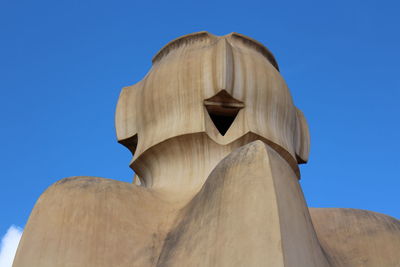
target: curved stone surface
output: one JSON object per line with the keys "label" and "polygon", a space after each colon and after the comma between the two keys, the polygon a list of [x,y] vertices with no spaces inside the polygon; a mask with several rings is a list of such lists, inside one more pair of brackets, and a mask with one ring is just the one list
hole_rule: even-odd
{"label": "curved stone surface", "polygon": [[249,266],[277,266],[318,267],[329,266],[327,261],[319,245],[302,192],[295,174],[284,159],[280,157],[278,153],[260,141],[255,141],[236,150],[219,163],[208,178],[202,189],[183,210],[172,231],[168,234],[162,251],[157,266],[230,266],[234,267]]}
{"label": "curved stone surface", "polygon": [[313,223],[321,245],[333,267],[395,267],[400,266],[400,221],[386,215],[370,211],[356,209],[338,208],[310,208]]}
{"label": "curved stone surface", "polygon": [[131,184],[108,179],[92,177],[73,177],[61,180],[53,185],[43,193],[37,202],[31,214],[18,248],[13,266],[36,267],[86,267],[135,266],[139,267],[148,266],[153,266],[158,258],[160,247],[167,233],[168,227],[174,219],[174,206],[160,200],[157,195],[150,190]]}
{"label": "curved stone surface", "polygon": [[29,219],[16,255],[14,267],[41,266],[45,267],[72,266],[95,266],[99,267],[114,266],[265,266],[328,266],[320,247],[295,173],[284,159],[273,149],[261,141],[255,141],[236,149],[221,161],[213,170],[200,191],[186,202],[178,201],[163,190],[152,189],[102,178],[88,177],[75,177],[63,179],[46,190],[37,202]]}
{"label": "curved stone surface", "polygon": [[118,140],[134,154],[131,164],[136,173],[135,184],[94,177],[74,177],[61,180],[45,191],[37,202],[28,221],[16,254],[13,267],[125,267],[186,266],[223,267],[255,266],[278,267],[400,267],[400,223],[391,217],[371,212],[348,209],[308,209],[298,179],[300,175],[298,164],[307,162],[309,151],[309,135],[307,123],[301,111],[294,106],[289,90],[279,72],[278,65],[271,52],[255,40],[236,33],[220,37],[204,32],[200,32],[181,37],[167,44],[153,59],[153,67],[142,81],[121,91],[116,113],[116,127]]}
{"label": "curved stone surface", "polygon": [[[276,62],[272,55],[264,46],[248,37],[234,33],[220,37],[204,32],[200,32],[181,37],[164,47],[155,57],[152,68],[142,81],[132,86],[126,87],[122,90],[117,107],[116,118],[116,128],[118,140],[126,145],[131,138],[136,136],[138,145],[128,146],[134,153],[133,162],[137,159],[148,149],[170,138],[184,135],[204,132],[215,142],[221,145],[226,145],[233,142],[242,136],[250,132],[270,141],[281,147],[300,163],[308,161],[309,141],[308,128],[304,118],[298,112],[293,103],[288,87],[278,71]],[[244,104],[226,133],[222,135],[215,126],[204,104],[204,100],[211,98],[222,91]]]}

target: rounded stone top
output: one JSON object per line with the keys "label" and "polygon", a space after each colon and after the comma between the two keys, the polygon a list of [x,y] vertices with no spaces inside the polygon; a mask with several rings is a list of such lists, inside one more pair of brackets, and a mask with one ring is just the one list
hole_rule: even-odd
{"label": "rounded stone top", "polygon": [[233,32],[229,34],[222,36],[217,36],[206,31],[201,31],[182,36],[175,39],[171,41],[161,48],[153,58],[152,63],[154,64],[159,61],[173,50],[182,46],[186,44],[192,43],[206,39],[213,41],[217,41],[221,39],[234,39],[240,41],[259,52],[268,59],[268,60],[279,72],[279,67],[277,62],[272,52],[268,50],[265,46],[256,40],[244,35],[237,33]]}

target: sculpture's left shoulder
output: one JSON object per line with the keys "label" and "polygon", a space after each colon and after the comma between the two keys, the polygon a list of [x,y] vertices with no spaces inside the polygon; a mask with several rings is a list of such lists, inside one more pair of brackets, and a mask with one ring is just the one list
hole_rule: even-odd
{"label": "sculpture's left shoulder", "polygon": [[310,212],[317,235],[321,245],[327,254],[330,261],[333,266],[366,267],[375,267],[379,266],[392,267],[400,266],[400,221],[387,215],[365,210],[342,208],[310,208]]}

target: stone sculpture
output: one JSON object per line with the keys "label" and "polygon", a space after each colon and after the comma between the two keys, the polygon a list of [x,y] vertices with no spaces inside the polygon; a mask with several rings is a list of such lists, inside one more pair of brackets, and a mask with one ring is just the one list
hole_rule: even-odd
{"label": "stone sculpture", "polygon": [[349,266],[400,266],[400,222],[388,216],[368,211],[349,209],[308,209],[298,180],[300,176],[298,164],[308,162],[309,138],[308,127],[302,112],[294,106],[289,90],[279,72],[278,64],[269,50],[251,38],[235,33],[219,37],[203,31],[181,37],[169,43],[156,54],[150,71],[143,80],[122,90],[116,110],[116,128],[118,140],[134,154],[130,165],[137,175],[134,184],[96,177],[72,177],[61,180],[46,190],[35,205],[20,243],[13,267],[104,266],[191,266],[294,266],[298,267]]}

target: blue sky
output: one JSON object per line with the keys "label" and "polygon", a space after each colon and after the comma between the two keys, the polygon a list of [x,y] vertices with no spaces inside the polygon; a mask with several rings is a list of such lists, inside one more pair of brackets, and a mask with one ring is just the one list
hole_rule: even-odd
{"label": "blue sky", "polygon": [[51,184],[64,177],[79,175],[99,176],[131,182],[133,174],[128,165],[132,155],[116,141],[114,130],[114,112],[120,89],[139,81],[150,68],[152,56],[167,42],[184,34],[204,30],[220,35],[235,31],[249,36],[265,44],[276,56],[282,73],[290,88],[296,104],[305,114],[311,130],[311,155],[309,163],[302,167],[302,186],[309,205],[315,207],[348,207],[372,210],[400,218],[399,198],[400,178],[399,171],[400,131],[400,20],[398,14],[400,6],[396,1],[136,1],[21,1],[1,0],[0,5],[0,119],[2,127],[0,133],[0,203],[1,207],[0,236],[12,225],[23,227],[37,198]]}

